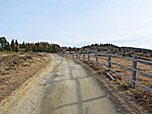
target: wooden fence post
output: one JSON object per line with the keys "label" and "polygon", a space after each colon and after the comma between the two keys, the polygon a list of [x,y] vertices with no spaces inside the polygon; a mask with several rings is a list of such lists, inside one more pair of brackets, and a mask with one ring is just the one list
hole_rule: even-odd
{"label": "wooden fence post", "polygon": [[[137,69],[137,60],[136,62],[137,56],[135,55],[133,55],[133,59],[134,59],[132,64],[132,68],[135,69]],[[132,80],[136,81],[136,71],[133,70],[132,73]],[[135,88],[135,82],[132,81],[131,83],[131,87],[134,88]]]}
{"label": "wooden fence post", "polygon": [[70,54],[71,56],[70,56],[72,60],[72,51]]}
{"label": "wooden fence post", "polygon": [[85,51],[83,51],[83,59],[85,62]]}
{"label": "wooden fence post", "polygon": [[76,59],[78,59],[78,54],[76,50]]}
{"label": "wooden fence post", "polygon": [[111,63],[110,60],[111,62],[111,57],[110,53],[111,53],[109,49],[108,52],[108,61],[107,59],[108,64],[108,68],[111,68]]}
{"label": "wooden fence post", "polygon": [[90,57],[89,50],[87,51],[88,53],[88,61],[90,61]]}
{"label": "wooden fence post", "polygon": [[79,52],[79,61],[80,59],[80,50]]}
{"label": "wooden fence post", "polygon": [[98,53],[96,49],[95,52],[96,62],[98,65]]}
{"label": "wooden fence post", "polygon": [[74,55],[75,51],[73,53],[73,58],[74,60]]}

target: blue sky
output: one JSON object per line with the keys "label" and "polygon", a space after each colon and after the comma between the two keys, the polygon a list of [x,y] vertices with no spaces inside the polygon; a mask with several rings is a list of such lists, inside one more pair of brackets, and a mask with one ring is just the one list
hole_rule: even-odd
{"label": "blue sky", "polygon": [[1,7],[0,8],[0,36],[5,36],[10,41],[12,38],[17,39],[21,42],[25,41],[29,42],[46,41],[52,43],[57,43],[63,46],[82,46],[87,44],[96,43],[112,43],[121,46],[131,46],[152,49],[152,6],[152,0],[0,0]]}

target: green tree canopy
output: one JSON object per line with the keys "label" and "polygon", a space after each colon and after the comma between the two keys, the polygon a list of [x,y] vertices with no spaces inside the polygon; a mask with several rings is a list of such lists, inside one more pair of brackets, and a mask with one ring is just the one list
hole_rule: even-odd
{"label": "green tree canopy", "polygon": [[8,43],[5,37],[0,37],[0,48],[4,48]]}

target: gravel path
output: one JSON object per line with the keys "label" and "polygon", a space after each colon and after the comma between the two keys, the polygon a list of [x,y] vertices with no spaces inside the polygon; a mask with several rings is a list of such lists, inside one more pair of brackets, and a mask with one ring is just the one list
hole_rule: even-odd
{"label": "gravel path", "polygon": [[43,69],[43,71],[39,76],[38,74],[31,79],[26,82],[23,87],[22,87],[5,101],[5,105],[1,105],[0,110],[0,114],[114,114],[118,113],[111,102],[110,101],[107,96],[97,83],[93,77],[98,75],[97,74],[84,65],[82,65],[74,61],[64,58],[60,57],[57,55],[51,55],[51,62],[47,68]]}

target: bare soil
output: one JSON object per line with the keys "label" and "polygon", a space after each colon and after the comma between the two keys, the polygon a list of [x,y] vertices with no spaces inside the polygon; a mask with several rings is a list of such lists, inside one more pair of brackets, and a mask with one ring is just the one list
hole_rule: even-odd
{"label": "bare soil", "polygon": [[15,90],[27,80],[31,77],[40,69],[46,65],[47,61],[49,61],[50,57],[46,54],[42,53],[7,53],[1,52],[0,55],[0,102],[5,98],[11,95],[14,90]]}

